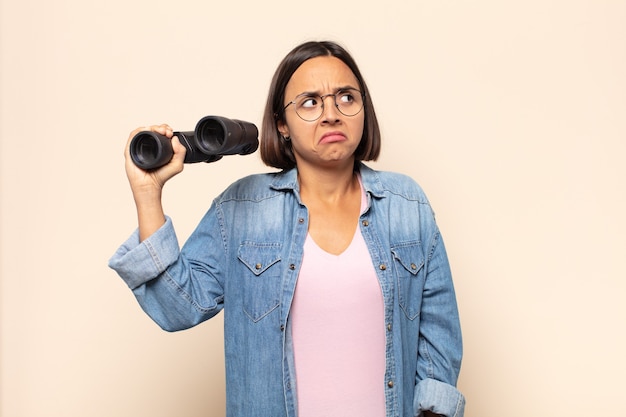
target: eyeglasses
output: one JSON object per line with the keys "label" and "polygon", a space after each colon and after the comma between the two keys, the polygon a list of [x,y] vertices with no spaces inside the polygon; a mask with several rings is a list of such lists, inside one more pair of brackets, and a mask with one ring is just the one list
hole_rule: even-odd
{"label": "eyeglasses", "polygon": [[322,116],[324,107],[324,99],[327,97],[333,97],[335,107],[344,115],[350,117],[354,116],[362,110],[364,105],[364,94],[357,89],[349,88],[339,90],[334,94],[328,94],[321,96],[317,94],[305,93],[299,95],[292,101],[287,104],[283,109],[284,110],[292,104],[294,105],[297,115],[302,119],[310,122],[318,120]]}

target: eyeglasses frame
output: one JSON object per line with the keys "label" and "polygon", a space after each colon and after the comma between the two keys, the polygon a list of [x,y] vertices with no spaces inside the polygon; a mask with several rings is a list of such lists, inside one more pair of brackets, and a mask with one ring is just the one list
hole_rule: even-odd
{"label": "eyeglasses frame", "polygon": [[[348,88],[344,88],[338,89],[335,93],[331,93],[323,95],[312,94],[308,93],[302,93],[297,95],[293,100],[286,104],[283,108],[283,112],[292,104],[295,106],[298,97],[305,96],[316,96],[320,98],[321,102],[321,112],[319,116],[314,119],[309,120],[302,117],[294,107],[294,109],[298,117],[307,122],[313,122],[319,120],[323,116],[324,112],[324,106],[325,98],[332,96],[334,105],[341,114],[347,117],[353,117],[360,113],[365,106],[365,93],[355,88],[350,87]],[[336,101],[336,96],[341,93],[348,91],[354,91],[359,93],[363,102],[361,108],[355,113],[351,115],[348,115],[342,112],[338,105]]]}

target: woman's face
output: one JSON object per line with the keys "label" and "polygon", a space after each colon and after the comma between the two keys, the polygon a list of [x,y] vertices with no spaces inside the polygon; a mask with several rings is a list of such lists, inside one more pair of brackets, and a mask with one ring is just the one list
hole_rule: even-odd
{"label": "woman's face", "polygon": [[[296,112],[296,104],[290,104],[285,110],[285,121],[278,121],[278,129],[283,136],[290,137],[297,165],[302,168],[304,164],[316,167],[336,167],[345,164],[354,165],[354,153],[359,144],[363,134],[365,113],[362,109],[354,116],[347,116],[341,113],[335,105],[334,96],[326,96],[323,100],[323,109],[321,117],[314,121],[304,121]],[[351,88],[359,90],[359,83],[349,67],[338,58],[325,56],[310,59],[306,61],[295,71],[286,87],[284,107],[302,93],[315,94],[321,97]]]}

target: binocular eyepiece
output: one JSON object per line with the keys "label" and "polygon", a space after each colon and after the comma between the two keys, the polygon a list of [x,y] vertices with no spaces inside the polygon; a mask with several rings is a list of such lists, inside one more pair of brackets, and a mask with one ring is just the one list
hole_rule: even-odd
{"label": "binocular eyepiece", "polygon": [[[214,162],[220,159],[225,155],[246,155],[255,152],[258,147],[258,128],[253,124],[248,122],[216,116],[206,116],[198,122],[194,131],[174,132],[182,144],[187,150],[184,161],[185,163],[208,162]],[[168,163],[173,155],[171,140],[167,137],[154,132],[144,131],[135,135],[130,144],[130,155],[133,162],[139,167],[146,170],[156,169]]]}

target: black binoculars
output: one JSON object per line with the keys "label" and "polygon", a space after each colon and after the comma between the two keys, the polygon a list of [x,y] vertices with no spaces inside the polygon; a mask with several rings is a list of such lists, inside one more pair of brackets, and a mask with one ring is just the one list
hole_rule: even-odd
{"label": "black binoculars", "polygon": [[[184,161],[185,163],[208,162],[214,162],[220,159],[225,155],[246,155],[255,152],[258,147],[258,128],[253,124],[248,122],[216,116],[206,116],[198,122],[194,131],[178,132],[174,133],[187,150]],[[156,169],[168,163],[173,155],[171,140],[167,137],[154,132],[144,131],[135,135],[130,144],[130,155],[133,162],[139,167],[146,170]]]}

